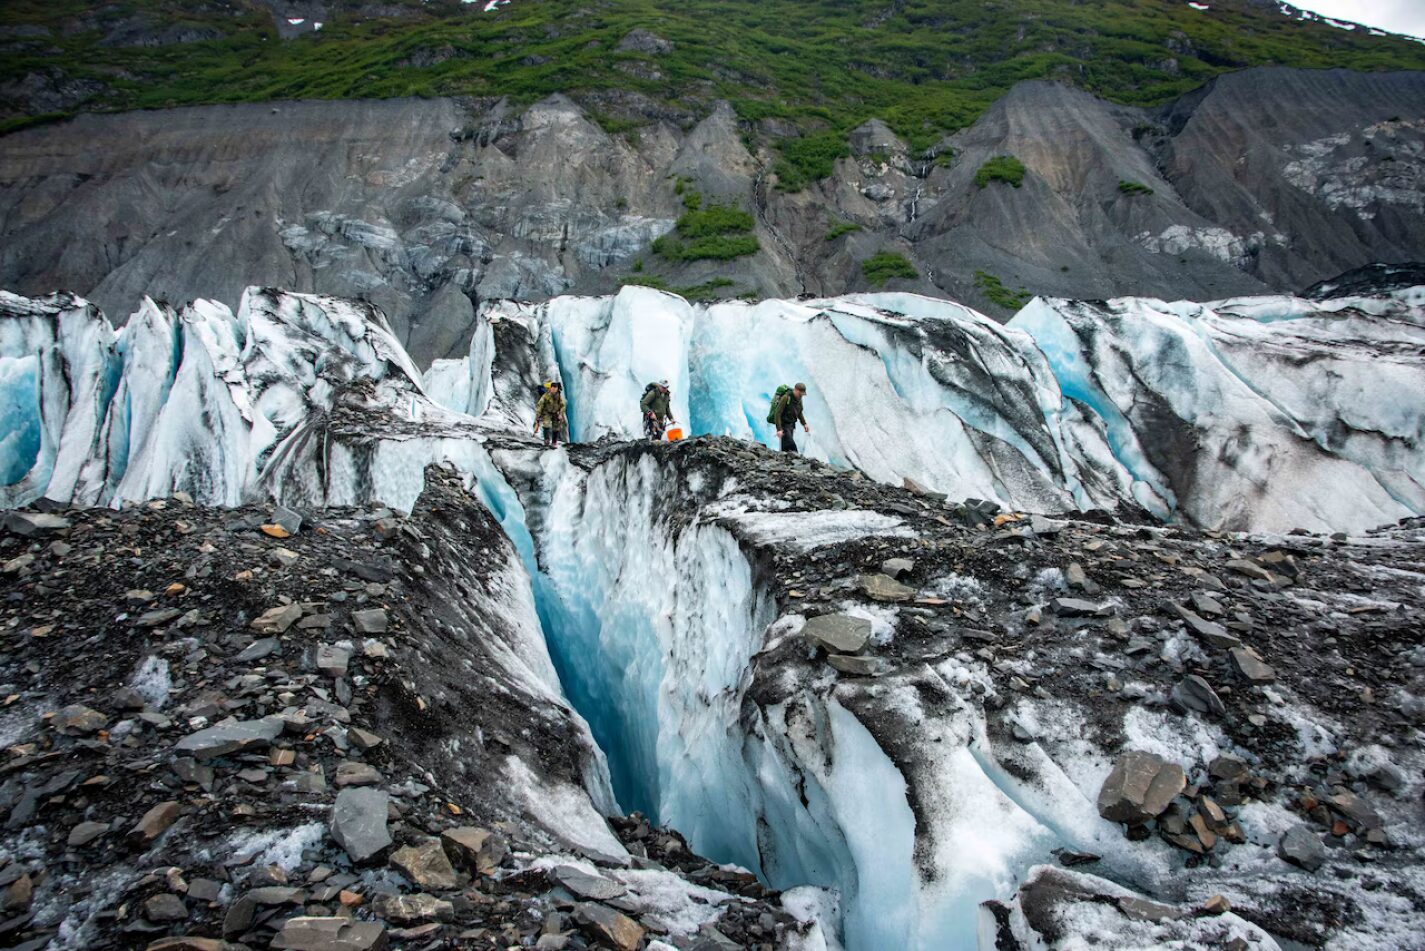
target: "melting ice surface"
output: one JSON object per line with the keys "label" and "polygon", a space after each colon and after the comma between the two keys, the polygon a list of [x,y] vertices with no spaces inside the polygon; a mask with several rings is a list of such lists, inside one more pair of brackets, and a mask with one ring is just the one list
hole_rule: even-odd
{"label": "melting ice surface", "polygon": [[[273,497],[295,504],[414,505],[427,463],[452,463],[464,473],[521,553],[560,682],[607,754],[608,773],[585,776],[593,803],[640,809],[681,830],[701,853],[756,870],[775,886],[820,885],[839,893],[850,948],[971,948],[981,899],[1008,894],[1021,872],[1059,842],[1094,851],[1135,875],[1118,834],[1106,829],[1076,781],[1041,762],[1039,792],[1017,783],[984,742],[973,705],[938,721],[905,703],[877,715],[942,743],[915,763],[892,759],[856,708],[805,690],[756,708],[743,704],[752,659],[780,624],[743,551],[743,544],[829,544],[848,534],[903,534],[905,527],[882,513],[832,513],[799,522],[791,512],[717,510],[721,519],[670,528],[669,497],[714,493],[688,476],[625,456],[584,471],[562,452],[536,453],[507,434],[529,432],[533,383],[554,375],[565,381],[576,439],[637,435],[639,395],[649,380],[671,380],[675,416],[695,431],[773,442],[766,406],[777,383],[808,382],[808,453],[894,483],[908,478],[956,497],[977,496],[1026,510],[1059,511],[1129,503],[1201,525],[1256,530],[1362,528],[1425,510],[1425,294],[1312,302],[1266,297],[1203,305],[1134,299],[1095,304],[1037,299],[1005,327],[952,302],[895,294],[697,306],[652,290],[629,288],[612,298],[490,305],[480,313],[469,357],[417,372],[377,310],[353,302],[252,288],[237,311],[204,300],[177,311],[148,301],[118,333],[88,302],[64,294],[36,300],[0,295],[0,506],[47,498],[84,505],[187,493],[210,505]],[[945,664],[924,673],[955,695],[974,675]],[[168,674],[155,663],[134,673],[157,697]]]}

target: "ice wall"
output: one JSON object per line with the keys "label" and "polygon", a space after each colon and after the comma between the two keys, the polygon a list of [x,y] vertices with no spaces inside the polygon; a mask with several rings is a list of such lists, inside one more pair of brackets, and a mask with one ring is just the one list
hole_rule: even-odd
{"label": "ice wall", "polygon": [[[481,310],[467,358],[439,362],[422,376],[370,304],[251,288],[236,315],[213,302],[197,301],[179,311],[148,301],[118,334],[89,304],[71,295],[0,299],[0,503],[16,506],[40,497],[92,505],[186,491],[200,501],[227,504],[269,494],[284,478],[309,483],[347,467],[358,492],[374,482],[361,467],[382,453],[374,444],[355,462],[310,446],[361,390],[362,413],[383,413],[364,439],[435,440],[434,459],[463,457],[458,442],[486,432],[531,432],[537,387],[548,378],[564,380],[575,440],[640,436],[639,399],[648,381],[671,381],[674,416],[691,432],[776,442],[765,413],[778,383],[806,382],[809,433],[796,433],[806,453],[893,484],[909,479],[955,498],[984,497],[1010,509],[1048,512],[1129,505],[1208,527],[1248,531],[1358,530],[1425,510],[1425,293],[1312,302],[1288,297],[1237,299],[1210,305],[1131,299],[1099,303],[1036,299],[1005,327],[959,304],[904,294],[863,294],[834,299],[697,305],[652,289],[630,287],[609,298],[559,298],[540,304],[495,303]],[[275,476],[272,464],[298,455],[314,462],[317,474]]]}
{"label": "ice wall", "polygon": [[[544,373],[564,379],[575,438],[637,438],[641,432],[637,403],[645,383],[659,378],[674,382],[674,414],[697,434],[721,434],[776,443],[765,417],[776,384],[806,381],[810,434],[796,434],[808,454],[895,484],[907,478],[956,498],[981,497],[1021,510],[1058,511],[1128,504],[1209,527],[1257,531],[1340,530],[1378,524],[1425,511],[1425,363],[1419,302],[1408,295],[1321,302],[1282,297],[1241,299],[1209,305],[1130,299],[1103,304],[1037,299],[1005,327],[955,303],[904,294],[866,294],[823,300],[698,305],[646,288],[628,288],[612,298],[563,298],[536,305],[499,302],[484,309],[481,321],[518,321],[546,332],[555,352]],[[498,348],[489,365],[497,386],[506,362],[540,360]]]}

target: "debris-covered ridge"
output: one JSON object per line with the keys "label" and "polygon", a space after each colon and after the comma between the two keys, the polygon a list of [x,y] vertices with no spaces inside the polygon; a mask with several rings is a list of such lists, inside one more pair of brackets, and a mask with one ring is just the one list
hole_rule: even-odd
{"label": "debris-covered ridge", "polygon": [[[1419,834],[1425,656],[1418,641],[1425,528],[1416,521],[1358,536],[1246,536],[1120,521],[1030,517],[877,484],[851,473],[727,440],[696,440],[676,446],[605,446],[572,452],[575,474],[553,463],[540,478],[501,453],[547,555],[560,545],[561,526],[538,527],[539,517],[578,510],[539,501],[582,491],[585,507],[605,502],[600,479],[653,502],[657,532],[628,531],[625,551],[607,551],[610,574],[627,571],[645,545],[686,558],[689,539],[713,525],[735,537],[773,611],[755,608],[742,622],[755,624],[739,714],[726,723],[748,768],[775,763],[801,799],[788,813],[768,768],[750,799],[729,776],[722,825],[747,814],[765,828],[796,828],[804,852],[843,853],[810,881],[842,890],[851,946],[973,947],[976,909],[1000,948],[1096,937],[1116,947],[1215,946],[1274,948],[1278,937],[1337,948],[1409,945],[1425,901]],[[707,733],[672,692],[707,681],[716,663],[677,641],[665,647],[660,744]],[[875,751],[890,765],[872,811],[837,811],[851,781],[836,764]],[[752,860],[775,885],[816,865],[787,855],[788,838],[763,831]],[[664,813],[688,809],[674,771],[659,791]],[[895,886],[879,873],[904,858],[915,878]],[[874,742],[859,754],[847,739],[857,723]],[[686,593],[671,592],[671,616],[685,612]],[[900,782],[909,826],[895,824]],[[858,909],[857,890],[875,892],[875,907]],[[870,854],[857,854],[860,835],[877,843]],[[742,636],[734,624],[718,627],[720,639]],[[708,847],[696,828],[686,828],[694,848]],[[730,588],[712,595],[717,603],[742,597]]]}
{"label": "debris-covered ridge", "polygon": [[0,793],[7,829],[0,841],[3,940],[12,947],[363,949],[385,947],[639,947],[711,934],[744,947],[817,947],[750,876],[699,860],[678,837],[635,817],[608,825],[596,808],[610,808],[602,762],[583,722],[564,702],[538,628],[525,574],[508,540],[456,476],[433,469],[410,517],[373,507],[300,514],[285,508],[204,509],[181,497],[111,510],[13,511],[5,515],[0,543],[4,765]]}

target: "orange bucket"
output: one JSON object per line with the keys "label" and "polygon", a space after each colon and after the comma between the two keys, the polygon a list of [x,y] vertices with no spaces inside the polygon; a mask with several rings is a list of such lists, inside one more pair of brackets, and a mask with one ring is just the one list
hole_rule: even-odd
{"label": "orange bucket", "polygon": [[682,428],[678,427],[674,427],[667,429],[666,434],[667,441],[679,441],[683,439],[684,435]]}

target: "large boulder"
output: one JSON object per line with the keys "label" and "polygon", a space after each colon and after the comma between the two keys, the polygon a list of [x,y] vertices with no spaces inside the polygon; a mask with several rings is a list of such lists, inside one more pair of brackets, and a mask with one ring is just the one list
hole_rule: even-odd
{"label": "large boulder", "polygon": [[810,618],[802,629],[803,638],[813,646],[834,654],[857,654],[864,648],[872,633],[872,625],[869,620],[845,614],[831,614]]}
{"label": "large boulder", "polygon": [[385,791],[368,787],[348,787],[339,793],[333,808],[330,829],[333,838],[355,862],[365,861],[390,845],[392,838],[387,827],[389,796]]}
{"label": "large boulder", "polygon": [[1186,778],[1182,767],[1150,752],[1134,750],[1123,753],[1118,759],[1100,791],[1097,803],[1098,811],[1107,820],[1135,825],[1143,823],[1161,814],[1186,785]]}

